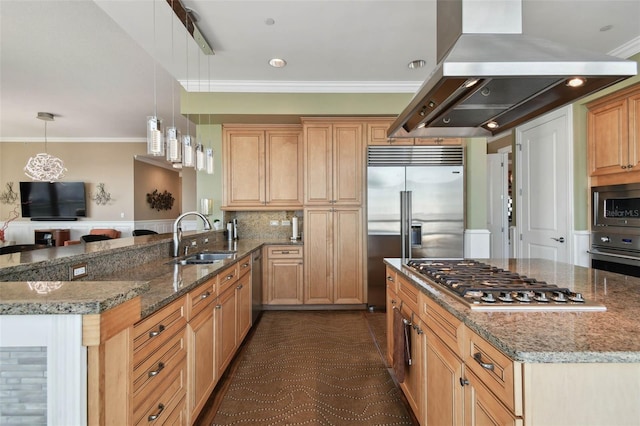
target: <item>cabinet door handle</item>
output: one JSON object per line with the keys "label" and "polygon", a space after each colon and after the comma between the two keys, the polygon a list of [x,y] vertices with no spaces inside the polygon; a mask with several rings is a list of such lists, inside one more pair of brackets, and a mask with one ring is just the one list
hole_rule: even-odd
{"label": "cabinet door handle", "polygon": [[218,310],[222,308],[222,306],[223,305],[219,304],[215,306],[215,309],[219,309]]}
{"label": "cabinet door handle", "polygon": [[200,299],[204,299],[208,298],[211,294],[211,292],[210,291],[206,291],[206,292],[200,295]]}
{"label": "cabinet door handle", "polygon": [[626,167],[630,169],[634,167],[634,165],[630,164]]}
{"label": "cabinet door handle", "polygon": [[155,370],[149,371],[148,376],[149,378],[153,377],[157,375],[164,369],[165,365],[164,363],[160,362],[158,364],[158,368]]}
{"label": "cabinet door handle", "polygon": [[394,280],[392,276],[387,276],[387,280],[391,282],[395,281]]}
{"label": "cabinet door handle", "polygon": [[249,265],[249,263],[245,263],[241,265],[241,268],[247,268]]}
{"label": "cabinet door handle", "polygon": [[477,362],[485,369],[492,371],[494,370],[494,364],[490,363],[486,363],[482,361],[482,354],[479,352],[478,352],[474,354],[473,357],[475,360]]}
{"label": "cabinet door handle", "polygon": [[149,332],[149,337],[152,338],[157,336],[160,334],[165,330],[165,326],[163,325],[159,325],[157,331],[153,331]]}
{"label": "cabinet door handle", "polygon": [[226,280],[231,280],[234,276],[234,274],[229,274],[231,275],[226,276]]}
{"label": "cabinet door handle", "polygon": [[460,377],[459,381],[461,386],[465,386],[470,384],[469,383],[468,379],[463,379],[465,378]]}
{"label": "cabinet door handle", "polygon": [[626,169],[628,167],[626,165],[622,165],[621,167],[622,169]]}
{"label": "cabinet door handle", "polygon": [[148,417],[148,421],[151,422],[156,420],[161,414],[164,410],[165,406],[163,404],[159,404],[158,407],[158,412],[155,414],[149,415]]}
{"label": "cabinet door handle", "polygon": [[240,286],[239,284],[236,288],[237,290],[241,290],[243,287],[242,283]]}

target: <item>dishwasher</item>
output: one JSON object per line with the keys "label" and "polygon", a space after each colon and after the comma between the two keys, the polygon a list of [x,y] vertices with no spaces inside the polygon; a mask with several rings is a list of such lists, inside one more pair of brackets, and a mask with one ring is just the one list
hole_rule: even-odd
{"label": "dishwasher", "polygon": [[262,310],[262,250],[257,250],[252,253],[252,269],[251,273],[252,291],[252,324],[255,324]]}

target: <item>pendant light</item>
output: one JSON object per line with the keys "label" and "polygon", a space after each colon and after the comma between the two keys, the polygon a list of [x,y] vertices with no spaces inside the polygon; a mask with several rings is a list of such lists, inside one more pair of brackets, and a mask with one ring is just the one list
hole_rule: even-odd
{"label": "pendant light", "polygon": [[[183,148],[182,163],[183,167],[195,167],[195,151],[194,140],[190,133],[190,118],[188,114],[186,115],[187,127],[186,133],[182,137],[182,150]],[[188,53],[189,49],[188,36],[188,31],[185,31],[186,70],[186,80],[188,83],[189,77],[189,57]],[[189,14],[185,12],[185,28],[189,28],[188,22]]]}
{"label": "pendant light", "polygon": [[[172,125],[166,128],[166,160],[173,163],[174,167],[181,167],[182,155],[181,138],[179,129],[175,126],[175,84],[171,80],[172,90]],[[170,16],[171,22],[171,41],[172,63],[174,62],[174,51],[173,6],[173,0],[171,0],[171,6],[172,8]]]}
{"label": "pendant light", "polygon": [[[202,139],[201,130],[199,133],[197,130],[197,144],[195,149],[196,153],[196,167],[195,165],[197,171],[201,171],[205,170],[206,166],[205,157],[205,152],[204,147],[202,143]],[[198,84],[199,92],[201,92],[200,88],[201,83],[200,72],[200,54],[198,54]],[[199,114],[199,119],[198,121],[201,125],[201,114]]]}
{"label": "pendant light", "polygon": [[[154,62],[154,116],[147,116],[147,154],[154,156],[164,156],[165,150],[164,140],[162,128],[162,119],[157,116],[157,63],[155,58],[153,58]],[[156,47],[156,7],[155,9],[156,0],[152,0],[153,4],[153,36],[154,50]]]}
{"label": "pendant light", "polygon": [[[209,139],[209,147],[205,151],[205,157],[206,155],[205,163],[206,173],[210,175],[214,175],[214,160],[211,136],[210,121],[211,115],[209,112],[208,117],[208,123],[209,131],[208,135]],[[211,77],[210,64],[211,60],[209,56],[208,61],[208,82],[209,88],[208,93],[211,93]]]}
{"label": "pendant light", "polygon": [[63,160],[57,157],[49,155],[47,152],[47,122],[54,120],[54,115],[46,112],[37,112],[37,118],[44,121],[44,129],[45,151],[44,153],[40,153],[33,157],[29,158],[25,167],[24,168],[25,174],[30,178],[36,181],[47,181],[51,182],[61,179],[67,170],[64,166]]}

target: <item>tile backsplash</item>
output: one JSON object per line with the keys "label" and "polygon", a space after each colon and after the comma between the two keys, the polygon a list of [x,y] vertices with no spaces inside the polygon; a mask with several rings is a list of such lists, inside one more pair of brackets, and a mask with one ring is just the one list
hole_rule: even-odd
{"label": "tile backsplash", "polygon": [[[238,222],[238,234],[240,239],[261,239],[265,240],[276,239],[289,239],[292,235],[292,220],[294,216],[298,217],[298,227],[300,232],[304,232],[303,215],[303,210],[297,211],[247,211],[225,212],[224,219],[225,223],[235,218]],[[289,221],[289,224],[282,225],[282,221]],[[271,222],[277,222],[277,225],[272,225]],[[226,224],[222,226],[226,229]]]}

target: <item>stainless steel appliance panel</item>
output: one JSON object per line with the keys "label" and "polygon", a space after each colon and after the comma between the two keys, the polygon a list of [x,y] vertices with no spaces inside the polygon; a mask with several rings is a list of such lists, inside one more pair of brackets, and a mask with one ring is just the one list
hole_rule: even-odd
{"label": "stainless steel appliance panel", "polygon": [[[369,166],[367,170],[368,176],[367,202],[368,228],[368,296],[367,301],[370,309],[385,309],[385,270],[382,258],[463,258],[464,217],[464,187],[463,166],[450,166],[434,165],[432,166]],[[402,205],[411,206],[407,215],[408,221],[405,225],[405,233],[401,233]],[[403,239],[406,245],[403,253]]]}

